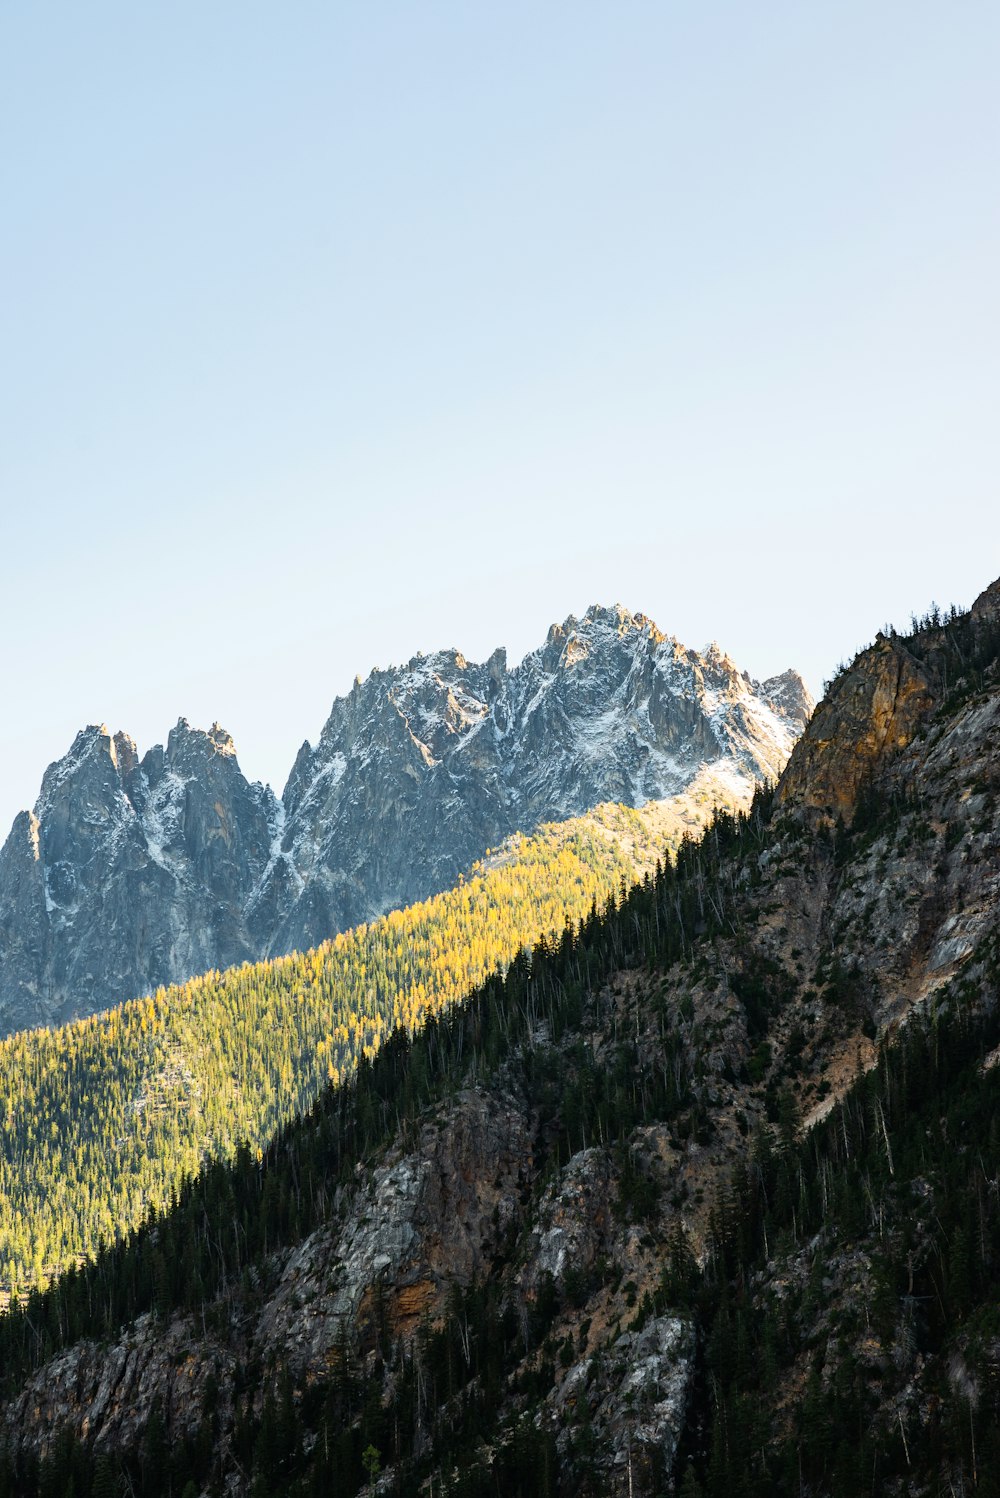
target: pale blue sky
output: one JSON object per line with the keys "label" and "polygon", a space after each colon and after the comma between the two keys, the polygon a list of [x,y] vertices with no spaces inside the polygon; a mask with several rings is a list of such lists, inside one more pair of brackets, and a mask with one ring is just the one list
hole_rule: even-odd
{"label": "pale blue sky", "polygon": [[128,728],[145,749],[182,714],[204,726],[217,717],[234,733],[245,770],[277,784],[356,673],[450,643],[479,658],[502,642],[516,659],[566,614],[618,599],[693,645],[715,637],[755,675],[797,664],[814,687],[889,617],[899,622],[934,599],[966,603],[1000,571],[1000,290],[1000,8],[991,3],[504,3],[36,3],[0,8],[0,682],[0,824],[34,800],[43,768],[88,720]]}

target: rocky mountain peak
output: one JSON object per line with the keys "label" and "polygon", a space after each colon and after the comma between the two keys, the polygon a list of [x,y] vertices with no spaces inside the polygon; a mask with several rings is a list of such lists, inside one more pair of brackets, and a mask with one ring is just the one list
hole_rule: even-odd
{"label": "rocky mountain peak", "polygon": [[216,720],[209,731],[208,737],[215,749],[216,753],[228,757],[234,757],[236,753],[235,743],[231,735]]}
{"label": "rocky mountain peak", "polygon": [[764,696],[778,714],[797,727],[800,732],[805,729],[815,707],[813,698],[800,674],[792,668],[763,682],[761,688]]}
{"label": "rocky mountain peak", "polygon": [[168,736],[165,758],[167,764],[173,768],[195,772],[201,767],[218,758],[231,761],[234,772],[239,774],[234,741],[229,733],[216,722],[207,731],[191,726],[185,718],[181,717]]}
{"label": "rocky mountain peak", "polygon": [[43,776],[42,785],[42,795],[51,794],[67,781],[77,775],[89,761],[100,765],[103,759],[115,763],[113,742],[107,726],[103,724],[90,724],[77,733],[67,753],[60,759],[49,765]]}
{"label": "rocky mountain peak", "polygon": [[89,725],[77,734],[67,754],[49,766],[45,773],[35,811],[40,823],[50,828],[60,848],[64,837],[73,837],[78,832],[90,845],[100,836],[101,830],[117,824],[122,814],[123,787],[116,742],[105,725]]}
{"label": "rocky mountain peak", "polygon": [[46,773],[31,827],[19,827],[0,856],[0,1025],[30,1024],[93,1009],[210,968],[315,944],[340,930],[447,888],[485,851],[511,834],[570,817],[609,800],[635,806],[680,794],[706,765],[741,799],[756,780],[778,775],[808,711],[806,690],[794,672],[761,685],[744,675],[718,646],[701,655],[662,633],[648,617],[614,604],[552,626],[543,644],[512,668],[502,647],[477,664],[455,647],[413,657],[403,666],[374,670],[334,703],[317,742],[302,744],[280,803],[267,788],[247,784],[231,736],[216,722],[206,732],[180,717],[166,739],[141,756],[129,735],[91,724]]}
{"label": "rocky mountain peak", "polygon": [[489,658],[485,665],[488,678],[495,686],[499,685],[507,671],[507,653],[505,647],[498,647]]}
{"label": "rocky mountain peak", "polygon": [[[558,643],[564,651],[564,663],[570,665],[589,651],[603,646],[607,649],[616,640],[629,642],[638,649],[643,638],[658,645],[666,638],[658,629],[654,622],[642,613],[633,613],[621,604],[610,605],[590,604],[581,619],[571,614],[561,624],[553,623],[548,632],[546,644],[550,646]],[[565,653],[566,642],[574,642],[575,648],[566,659]]]}
{"label": "rocky mountain peak", "polygon": [[582,629],[589,625],[610,630],[620,635],[633,634],[647,634],[654,638],[657,643],[665,638],[652,619],[640,612],[634,613],[619,602],[609,606],[594,603],[590,605],[586,611],[582,621],[571,620],[575,628]]}
{"label": "rocky mountain peak", "polygon": [[0,855],[0,1028],[6,1030],[73,1017],[217,965],[231,965],[257,953],[241,917],[243,902],[267,866],[277,818],[275,798],[262,787],[250,787],[239,770],[231,737],[216,724],[207,734],[181,719],[169,735],[167,747],[153,746],[140,761],[133,738],[94,723],[77,734],[67,754],[47,769],[34,812],[20,814]]}
{"label": "rocky mountain peak", "polygon": [[544,643],[511,668],[502,649],[478,665],[455,649],[414,657],[404,666],[374,672],[334,704],[316,745],[301,748],[285,791],[280,856],[274,859],[258,899],[278,912],[270,951],[283,951],[448,886],[482,851],[515,831],[530,831],[542,820],[561,820],[609,799],[637,806],[679,793],[707,762],[730,767],[742,786],[779,774],[810,705],[802,680],[790,672],[766,689],[742,674],[721,649],[702,656],[663,634],[649,618],[620,606],[591,605],[581,619],[573,615],[550,627]]}

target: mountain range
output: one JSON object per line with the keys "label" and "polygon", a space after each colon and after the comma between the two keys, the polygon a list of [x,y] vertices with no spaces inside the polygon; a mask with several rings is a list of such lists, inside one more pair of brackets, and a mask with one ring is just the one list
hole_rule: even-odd
{"label": "mountain range", "polygon": [[61,1022],[214,968],[310,947],[342,930],[450,887],[483,853],[508,837],[612,801],[634,806],[677,796],[711,766],[715,791],[736,804],[747,800],[756,781],[778,775],[813,706],[800,677],[792,671],[757,684],[714,645],[700,653],[683,647],[639,613],[595,607],[550,629],[545,644],[509,669],[502,649],[478,666],[453,650],[415,657],[405,667],[375,672],[334,703],[317,745],[300,749],[281,797],[242,776],[231,737],[216,724],[206,733],[180,720],[166,742],[141,756],[129,735],[93,725],[46,771],[35,808],[19,814],[0,853],[0,1033]]}
{"label": "mountain range", "polygon": [[1000,1331],[994,1297],[1000,1254],[1000,773],[1000,581],[963,614],[933,612],[906,636],[888,630],[835,677],[773,789],[760,789],[745,813],[721,812],[703,835],[632,888],[517,958],[455,1006],[394,1035],[262,1151],[207,1165],[137,1231],[0,1319],[0,1494],[139,1493],[494,1495],[498,1498],[790,1497],[996,1493],[1000,1479]]}

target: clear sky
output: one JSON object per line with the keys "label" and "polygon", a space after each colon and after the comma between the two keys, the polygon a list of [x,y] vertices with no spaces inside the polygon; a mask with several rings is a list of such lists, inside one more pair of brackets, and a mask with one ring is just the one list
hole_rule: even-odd
{"label": "clear sky", "polygon": [[296,750],[358,673],[449,644],[478,659],[500,643],[517,659],[568,613],[618,599],[694,646],[716,637],[755,676],[798,665],[814,689],[888,618],[900,623],[932,601],[967,603],[1000,571],[1000,9],[995,2],[732,3],[559,0],[117,4],[38,3],[0,6],[0,824],[35,799],[42,770],[90,720],[128,729],[146,749],[182,714],[203,727],[217,717],[234,734],[245,771],[281,787]]}

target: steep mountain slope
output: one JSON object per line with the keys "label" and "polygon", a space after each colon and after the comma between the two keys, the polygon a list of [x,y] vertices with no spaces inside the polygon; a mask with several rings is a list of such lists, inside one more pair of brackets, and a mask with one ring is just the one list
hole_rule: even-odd
{"label": "steep mountain slope", "polygon": [[67,757],[48,768],[34,812],[20,813],[0,854],[0,1033],[70,1018],[242,960],[309,947],[352,925],[448,888],[481,855],[509,835],[613,801],[636,805],[683,791],[709,764],[728,801],[748,796],[755,780],[780,771],[812,705],[794,672],[757,687],[714,647],[702,657],[661,636],[650,622],[621,610],[591,609],[583,620],[552,628],[546,645],[508,673],[500,651],[484,666],[470,665],[455,651],[415,659],[405,668],[376,673],[335,704],[317,747],[300,751],[282,801],[241,775],[230,736],[217,726],[205,734],[180,721],[166,743],[139,759],[131,739],[95,726],[79,734]]}
{"label": "steep mountain slope", "polygon": [[455,889],[350,931],[308,952],[213,972],[61,1028],[21,1032],[0,1042],[0,1303],[97,1249],[100,1243],[141,1224],[150,1206],[162,1210],[181,1181],[208,1160],[230,1159],[239,1142],[257,1150],[283,1125],[312,1105],[325,1085],[350,1075],[363,1054],[373,1054],[398,1023],[416,1028],[513,960],[521,947],[578,919],[638,874],[652,871],[662,850],[663,808],[656,806],[654,836],[647,812],[607,806],[578,821],[543,826],[531,839],[513,837]]}
{"label": "steep mountain slope", "polygon": [[1000,586],[965,614],[880,640],[836,680],[773,795],[759,795],[748,817],[719,817],[707,835],[607,913],[535,952],[411,1039],[401,1034],[256,1160],[205,1172],[168,1215],[0,1323],[9,1492],[98,1491],[117,1480],[144,1494],[214,1485],[234,1493],[656,1494],[727,1495],[994,1492],[1000,1467],[1000,1340],[993,1295],[1000,1250],[1000,1132],[995,1124],[1000,1050]]}
{"label": "steep mountain slope", "polygon": [[457,1001],[497,968],[504,969],[523,946],[578,919],[625,885],[654,871],[659,860],[699,830],[736,788],[705,770],[684,795],[639,809],[606,804],[577,819],[542,826],[531,839],[516,835],[474,867],[454,889],[352,930],[307,952],[216,971],[59,1028],[24,1031],[0,1041],[0,1305],[96,1250],[99,1244],[141,1224],[149,1208],[163,1209],[182,1180],[207,1161],[229,1159],[239,1142],[258,1149],[283,1125],[312,1105],[328,1081],[340,1082],[401,1022],[412,1029]]}

